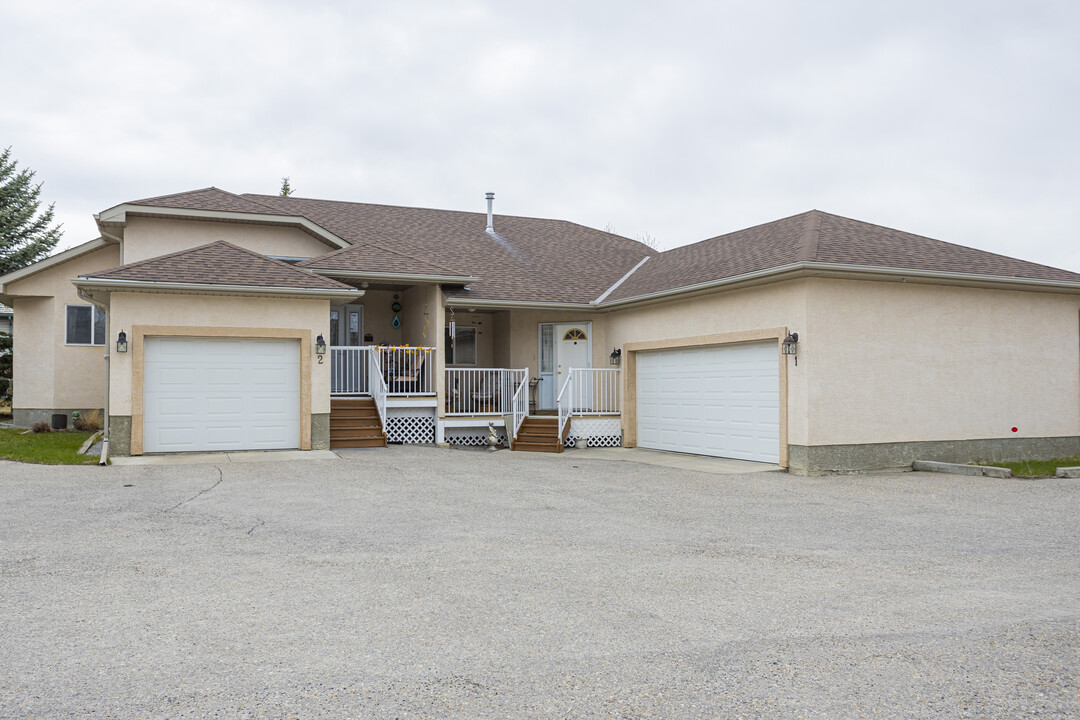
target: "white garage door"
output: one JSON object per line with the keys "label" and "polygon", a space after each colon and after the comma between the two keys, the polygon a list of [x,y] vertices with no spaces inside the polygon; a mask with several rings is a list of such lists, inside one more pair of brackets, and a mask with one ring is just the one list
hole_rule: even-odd
{"label": "white garage door", "polygon": [[144,452],[208,451],[297,448],[299,444],[299,344],[296,340],[262,339],[152,337],[146,339],[144,391]]}
{"label": "white garage door", "polygon": [[779,463],[779,351],[775,342],[691,348],[637,353],[637,432],[639,447],[775,463]]}

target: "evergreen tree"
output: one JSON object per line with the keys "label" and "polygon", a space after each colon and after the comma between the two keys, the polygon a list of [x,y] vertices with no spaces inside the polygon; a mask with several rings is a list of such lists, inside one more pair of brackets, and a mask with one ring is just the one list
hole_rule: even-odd
{"label": "evergreen tree", "polygon": [[288,197],[292,195],[294,191],[291,187],[289,177],[283,177],[279,195],[283,197]]}
{"label": "evergreen tree", "polygon": [[41,203],[39,197],[42,183],[32,184],[34,172],[27,169],[17,170],[17,162],[10,158],[10,147],[0,152],[0,275],[22,268],[47,256],[55,247],[61,236],[60,225],[52,225],[54,216],[54,205],[50,205],[44,212],[39,213]]}

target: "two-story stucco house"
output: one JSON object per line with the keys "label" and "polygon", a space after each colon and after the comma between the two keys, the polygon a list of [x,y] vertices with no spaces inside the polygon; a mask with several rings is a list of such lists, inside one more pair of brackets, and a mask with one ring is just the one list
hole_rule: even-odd
{"label": "two-story stucco house", "polygon": [[95,216],[102,237],[0,278],[0,300],[14,308],[18,339],[14,362],[14,420],[23,425],[74,409],[105,408],[112,454],[383,445],[389,442],[482,442],[492,422],[516,450],[557,450],[576,444],[634,446],[777,463],[802,473],[909,467],[913,459],[967,460],[1080,454],[1080,275],[816,211],[812,211],[660,253],[627,238],[564,221],[494,215],[489,194],[487,214],[233,193],[211,188],[121,204]]}

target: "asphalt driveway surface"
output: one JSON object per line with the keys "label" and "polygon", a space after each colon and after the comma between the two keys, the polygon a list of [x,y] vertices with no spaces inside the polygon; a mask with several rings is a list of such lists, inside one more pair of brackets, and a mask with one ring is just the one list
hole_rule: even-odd
{"label": "asphalt driveway surface", "polygon": [[778,717],[1080,717],[1080,480],[1009,481],[926,474],[800,478],[778,473],[718,476],[647,465],[538,455],[391,447],[332,461],[213,465],[63,468],[0,464],[0,718],[348,718],[473,717],[570,718]]}

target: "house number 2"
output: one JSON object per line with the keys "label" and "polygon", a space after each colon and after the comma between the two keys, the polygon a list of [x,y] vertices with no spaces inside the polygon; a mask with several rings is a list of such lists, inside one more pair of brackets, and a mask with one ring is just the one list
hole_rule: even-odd
{"label": "house number 2", "polygon": [[318,355],[317,358],[317,364],[324,364],[324,356],[322,355]]}

